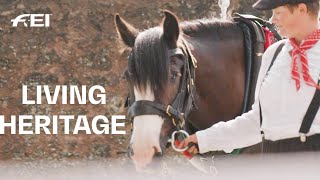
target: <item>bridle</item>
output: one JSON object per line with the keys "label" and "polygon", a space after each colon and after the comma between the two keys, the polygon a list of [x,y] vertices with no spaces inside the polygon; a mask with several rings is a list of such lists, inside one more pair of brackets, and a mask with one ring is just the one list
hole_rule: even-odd
{"label": "bridle", "polygon": [[182,39],[182,46],[174,49],[170,49],[168,53],[170,57],[178,55],[182,56],[184,62],[182,77],[178,92],[171,104],[163,104],[156,102],[147,100],[143,100],[135,101],[131,104],[132,99],[134,98],[130,97],[127,103],[129,107],[128,114],[129,119],[132,124],[134,117],[144,115],[158,115],[162,117],[166,120],[171,120],[177,131],[182,130],[185,124],[185,121],[192,109],[195,104],[194,102],[195,86],[194,82],[195,78],[195,70],[197,67],[197,62],[192,54],[188,45],[186,41]]}
{"label": "bridle", "polygon": [[188,115],[191,111],[193,105],[194,99],[194,93],[195,89],[194,80],[195,76],[196,60],[190,56],[191,53],[185,41],[183,41],[183,46],[181,47],[169,50],[169,56],[171,57],[177,55],[182,55],[184,62],[184,66],[182,76],[182,81],[180,84],[179,90],[175,98],[172,103],[167,105],[159,103],[153,101],[143,100],[133,102],[130,106],[128,113],[128,118],[132,121],[134,117],[144,115],[158,115],[166,119],[171,119],[176,128],[180,130],[184,126],[185,120]]}

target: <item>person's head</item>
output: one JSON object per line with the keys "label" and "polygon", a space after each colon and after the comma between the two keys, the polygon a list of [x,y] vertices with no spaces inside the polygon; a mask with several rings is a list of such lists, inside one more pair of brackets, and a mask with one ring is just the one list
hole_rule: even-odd
{"label": "person's head", "polygon": [[319,12],[319,0],[263,0],[259,0],[252,6],[256,9],[261,10],[272,10],[273,14],[272,18],[272,23],[276,24],[278,27],[281,35],[289,38],[292,37],[296,37],[300,35],[304,30],[317,25]]}

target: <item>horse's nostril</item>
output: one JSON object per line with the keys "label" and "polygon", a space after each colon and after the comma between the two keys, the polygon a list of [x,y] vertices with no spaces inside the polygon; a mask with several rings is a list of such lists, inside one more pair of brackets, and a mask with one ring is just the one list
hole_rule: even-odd
{"label": "horse's nostril", "polygon": [[160,149],[162,148],[158,148],[154,147],[154,153],[155,151],[154,155],[155,157],[159,157],[163,156],[163,151]]}
{"label": "horse's nostril", "polygon": [[156,152],[154,156],[157,157],[162,157],[163,156],[162,152]]}
{"label": "horse's nostril", "polygon": [[162,157],[163,156],[162,152],[155,152],[154,155],[154,157]]}

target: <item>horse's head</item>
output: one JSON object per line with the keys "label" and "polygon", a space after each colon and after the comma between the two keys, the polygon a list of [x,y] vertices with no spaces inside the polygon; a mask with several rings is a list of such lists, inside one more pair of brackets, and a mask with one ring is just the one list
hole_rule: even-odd
{"label": "horse's head", "polygon": [[169,135],[173,132],[174,128],[172,118],[179,122],[183,116],[178,109],[183,109],[185,97],[178,97],[182,88],[181,84],[186,84],[182,77],[186,76],[186,57],[181,49],[178,48],[180,41],[179,37],[180,31],[178,20],[175,15],[168,11],[164,11],[165,15],[161,26],[148,29],[142,32],[140,32],[117,15],[115,17],[115,22],[119,36],[127,46],[132,48],[128,61],[128,69],[125,75],[129,83],[131,94],[131,101],[134,96],[134,102],[129,109],[129,116],[133,121],[133,131],[130,143],[131,156],[137,168],[142,168],[151,162],[155,154],[163,154],[168,140]]}

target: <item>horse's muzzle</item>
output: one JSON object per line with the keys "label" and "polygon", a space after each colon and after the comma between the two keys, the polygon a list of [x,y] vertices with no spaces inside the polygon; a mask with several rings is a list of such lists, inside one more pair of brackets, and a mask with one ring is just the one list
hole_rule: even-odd
{"label": "horse's muzzle", "polygon": [[[133,155],[134,157],[134,152],[130,143],[127,149],[127,156],[131,158]],[[157,151],[157,150],[154,146],[154,150],[155,152],[154,157],[162,157],[164,153],[163,154],[164,150],[161,146],[161,152]]]}

